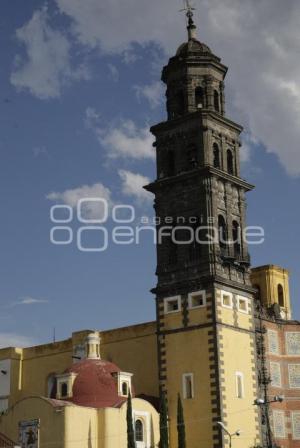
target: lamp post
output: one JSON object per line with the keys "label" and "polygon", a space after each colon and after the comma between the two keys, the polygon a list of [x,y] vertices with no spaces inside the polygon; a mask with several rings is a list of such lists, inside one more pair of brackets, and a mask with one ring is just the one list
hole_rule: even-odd
{"label": "lamp post", "polygon": [[267,444],[266,447],[269,448],[278,448],[276,444],[273,443],[272,431],[271,430],[269,415],[269,404],[274,403],[282,403],[284,400],[284,396],[278,395],[273,398],[274,399],[268,400],[270,399],[259,398],[254,401],[254,405],[259,406],[262,410],[263,417],[266,425],[267,427],[267,436],[266,434],[267,440],[266,439]]}
{"label": "lamp post", "polygon": [[232,448],[232,440],[235,435],[236,437],[240,436],[241,432],[240,430],[236,430],[235,432],[231,434],[228,430],[223,423],[223,422],[220,421],[216,423],[222,428],[222,429],[229,437],[229,448]]}

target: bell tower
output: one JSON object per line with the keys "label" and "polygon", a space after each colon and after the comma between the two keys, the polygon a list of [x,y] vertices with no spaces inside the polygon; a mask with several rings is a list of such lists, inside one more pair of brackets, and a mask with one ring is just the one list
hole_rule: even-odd
{"label": "bell tower", "polygon": [[250,263],[247,244],[244,237],[245,225],[245,193],[254,188],[240,177],[240,135],[243,127],[226,117],[224,81],[228,69],[208,46],[197,40],[192,7],[187,7],[188,41],[182,44],[163,70],[162,79],[166,86],[167,120],[152,127],[151,131],[156,138],[157,179],[145,188],[155,195],[155,209],[158,222],[157,265],[157,286],[153,291],[156,297],[160,390],[168,399],[170,423],[170,447],[177,447],[176,422],[177,393],[182,395],[186,423],[187,445],[191,448],[217,448],[229,446],[229,441],[218,422],[222,422],[232,433],[238,429],[246,434],[234,442],[237,448],[259,445],[260,435],[257,411],[253,405],[257,391],[253,305],[254,291],[250,282]]}

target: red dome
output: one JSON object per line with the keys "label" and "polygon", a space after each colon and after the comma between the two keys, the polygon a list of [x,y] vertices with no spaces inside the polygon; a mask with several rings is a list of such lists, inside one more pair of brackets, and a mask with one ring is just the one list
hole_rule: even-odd
{"label": "red dome", "polygon": [[77,374],[73,386],[73,395],[69,400],[75,404],[83,406],[98,408],[111,407],[118,407],[127,399],[118,395],[118,382],[117,373],[121,371],[116,365],[110,362],[99,360],[85,359],[75,364],[65,372]]}

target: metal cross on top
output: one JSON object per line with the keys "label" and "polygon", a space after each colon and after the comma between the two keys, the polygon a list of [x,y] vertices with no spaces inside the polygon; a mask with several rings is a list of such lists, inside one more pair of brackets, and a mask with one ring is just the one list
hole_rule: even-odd
{"label": "metal cross on top", "polygon": [[193,13],[194,9],[195,10],[197,9],[191,5],[190,0],[184,0],[184,5],[185,7],[181,10],[179,11],[181,12],[185,11],[187,16],[189,20],[192,20],[194,14]]}

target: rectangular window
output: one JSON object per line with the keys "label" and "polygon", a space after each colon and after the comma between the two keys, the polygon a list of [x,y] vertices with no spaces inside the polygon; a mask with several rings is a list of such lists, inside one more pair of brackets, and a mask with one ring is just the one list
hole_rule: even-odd
{"label": "rectangular window", "polygon": [[289,380],[289,384],[290,388],[297,389],[299,389],[300,387],[300,364],[289,364],[288,366]]}
{"label": "rectangular window", "polygon": [[194,397],[194,380],[193,375],[192,373],[188,373],[183,375],[183,398],[186,399],[193,399]]}
{"label": "rectangular window", "polygon": [[189,294],[188,297],[188,301],[189,307],[190,309],[197,308],[205,307],[206,305],[206,295],[205,291],[197,291],[199,292],[194,292]]}
{"label": "rectangular window", "polygon": [[297,412],[292,412],[292,432],[293,440],[300,440],[300,411],[295,411]]}
{"label": "rectangular window", "polygon": [[270,369],[271,383],[272,387],[280,387],[282,386],[281,379],[281,368],[280,363],[272,362],[270,362]]}
{"label": "rectangular window", "polygon": [[273,411],[273,422],[274,432],[275,438],[279,439],[284,439],[285,437],[285,415],[283,411]]}
{"label": "rectangular window", "polygon": [[177,297],[166,298],[164,301],[164,308],[165,314],[175,313],[176,312],[180,311],[181,307],[181,297],[179,296],[175,296]]}
{"label": "rectangular window", "polygon": [[236,394],[237,398],[241,399],[244,398],[244,377],[243,373],[240,372],[236,372]]}
{"label": "rectangular window", "polygon": [[232,293],[225,291],[221,291],[221,294],[222,306],[226,308],[232,308],[233,306],[233,297]]}
{"label": "rectangular window", "polygon": [[279,347],[278,336],[277,332],[272,330],[268,330],[268,348],[270,353],[279,354]]}
{"label": "rectangular window", "polygon": [[238,310],[239,311],[243,313],[248,314],[249,310],[248,305],[249,301],[248,298],[240,296],[237,296]]}

